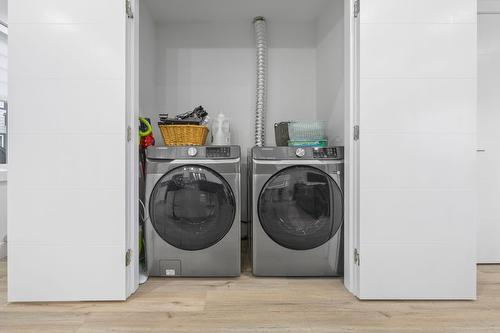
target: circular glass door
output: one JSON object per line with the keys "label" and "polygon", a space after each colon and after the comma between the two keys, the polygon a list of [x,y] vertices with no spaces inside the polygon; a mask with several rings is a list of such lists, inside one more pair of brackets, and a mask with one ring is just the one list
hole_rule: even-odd
{"label": "circular glass door", "polygon": [[315,248],[322,245],[332,238],[341,228],[343,221],[343,197],[342,192],[338,185],[329,175],[318,169],[307,166],[295,166],[281,170],[268,180],[261,191],[258,202],[258,213],[261,225],[270,238],[280,245],[290,249],[299,250],[306,250]]}
{"label": "circular glass door", "polygon": [[161,238],[171,245],[183,250],[199,250],[207,248],[219,242],[229,231],[234,221],[236,209],[235,197],[228,183],[219,175],[209,168],[196,165],[185,165],[172,170],[163,176],[156,185],[151,195],[149,205],[151,222],[156,231]]}

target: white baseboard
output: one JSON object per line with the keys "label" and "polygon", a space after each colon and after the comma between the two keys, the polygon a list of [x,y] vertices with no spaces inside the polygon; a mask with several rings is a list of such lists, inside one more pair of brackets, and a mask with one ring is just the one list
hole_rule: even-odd
{"label": "white baseboard", "polygon": [[0,242],[0,259],[6,257],[7,257],[7,243],[5,242]]}

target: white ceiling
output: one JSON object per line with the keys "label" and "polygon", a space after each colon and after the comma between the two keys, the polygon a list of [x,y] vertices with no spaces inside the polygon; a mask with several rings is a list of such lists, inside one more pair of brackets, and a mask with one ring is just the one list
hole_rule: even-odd
{"label": "white ceiling", "polygon": [[296,22],[310,22],[316,20],[324,7],[331,1],[341,1],[339,0],[142,0],[146,2],[155,21],[162,23],[171,22],[227,22],[250,21],[257,16],[263,16],[270,21],[287,23]]}

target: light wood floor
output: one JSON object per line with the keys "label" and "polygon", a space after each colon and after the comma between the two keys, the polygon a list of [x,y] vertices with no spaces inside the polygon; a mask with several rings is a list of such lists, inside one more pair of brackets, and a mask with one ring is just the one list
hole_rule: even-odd
{"label": "light wood floor", "polygon": [[419,332],[500,332],[500,266],[479,266],[479,297],[478,301],[442,302],[405,302],[379,301],[361,302],[345,291],[341,279],[253,278],[246,267],[240,279],[149,279],[128,302],[6,304],[6,261],[0,264],[0,332],[38,332],[42,333],[77,332],[118,332],[162,332],[175,333],[180,332],[263,333],[302,332],[306,333],[333,332],[396,332],[400,333]]}

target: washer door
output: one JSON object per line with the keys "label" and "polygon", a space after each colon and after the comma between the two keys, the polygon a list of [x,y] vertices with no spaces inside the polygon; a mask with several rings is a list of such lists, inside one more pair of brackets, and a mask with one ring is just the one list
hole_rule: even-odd
{"label": "washer door", "polygon": [[236,209],[235,197],[228,183],[216,172],[206,167],[195,165],[185,165],[172,170],[163,176],[158,182],[152,192],[149,205],[151,222],[158,235],[169,244],[183,250],[201,250],[209,247],[219,242],[229,231],[234,221]]}
{"label": "washer door", "polygon": [[306,250],[315,248],[322,245],[332,238],[341,228],[343,221],[343,197],[342,192],[338,185],[329,175],[318,169],[307,166],[294,166],[280,171],[270,178],[261,191],[258,201],[258,213],[261,225],[268,236],[281,246],[296,250]]}

